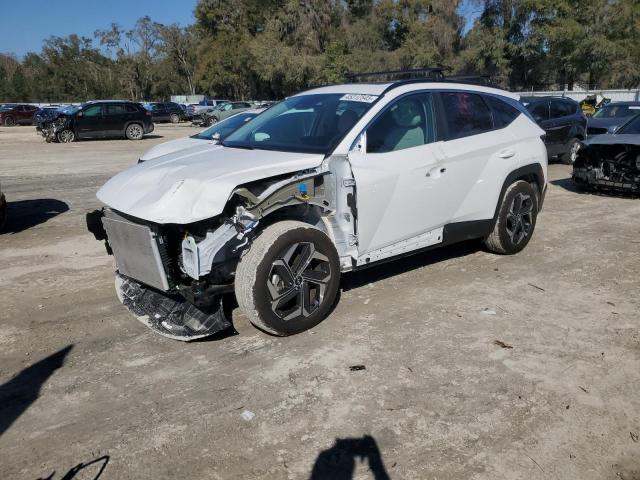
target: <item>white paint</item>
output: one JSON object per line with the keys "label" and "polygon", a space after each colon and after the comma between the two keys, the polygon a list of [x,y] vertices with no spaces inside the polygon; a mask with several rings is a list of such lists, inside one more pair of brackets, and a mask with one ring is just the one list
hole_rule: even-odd
{"label": "white paint", "polygon": [[159,144],[146,151],[140,158],[140,160],[145,161],[151,160],[175,152],[188,149],[192,147],[200,147],[206,144],[210,145],[213,151],[222,147],[209,140],[200,139],[189,137],[184,137]]}

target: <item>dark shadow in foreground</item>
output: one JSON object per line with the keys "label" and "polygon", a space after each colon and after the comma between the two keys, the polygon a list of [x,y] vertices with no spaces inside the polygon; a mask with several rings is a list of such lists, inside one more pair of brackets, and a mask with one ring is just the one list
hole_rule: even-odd
{"label": "dark shadow in foreground", "polygon": [[69,210],[69,206],[65,202],[55,199],[37,199],[33,200],[13,201],[7,201],[7,221],[1,233],[18,233],[40,224],[47,222],[48,220],[61,214]]}
{"label": "dark shadow in foreground", "polygon": [[558,186],[568,191],[576,193],[583,193],[582,189],[578,188],[572,178],[565,178],[561,179],[550,181],[551,184]]}
{"label": "dark shadow in foreground", "polygon": [[367,461],[370,472],[375,480],[390,480],[375,439],[368,434],[360,438],[336,439],[335,443],[330,449],[322,451],[317,457],[309,480],[350,480],[354,478],[357,458],[362,462]]}
{"label": "dark shadow in foreground", "polygon": [[[70,469],[60,480],[71,480],[75,478],[77,474],[83,471],[82,478],[88,480],[98,480],[101,476],[107,465],[110,459],[109,455],[105,455],[86,463],[80,463]],[[55,480],[55,470],[47,477],[42,477],[37,480]],[[95,476],[89,476],[96,472]]]}
{"label": "dark shadow in foreground", "polygon": [[54,372],[63,365],[65,358],[74,345],[70,345],[57,352],[24,369],[17,375],[6,383],[0,386],[0,435],[2,435],[21,414],[38,398],[41,387]]}

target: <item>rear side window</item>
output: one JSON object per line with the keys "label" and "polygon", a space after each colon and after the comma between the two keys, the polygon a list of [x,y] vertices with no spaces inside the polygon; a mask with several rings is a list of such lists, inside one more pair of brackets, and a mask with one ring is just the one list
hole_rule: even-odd
{"label": "rear side window", "polygon": [[571,104],[568,102],[560,100],[554,100],[550,102],[550,118],[558,118],[571,115],[575,112],[575,108],[572,108]]}
{"label": "rear side window", "polygon": [[434,142],[436,137],[432,99],[432,95],[428,93],[422,93],[405,96],[397,100],[381,114],[367,130],[367,153],[383,153],[402,150],[419,146]]}
{"label": "rear side window", "polygon": [[480,95],[463,92],[444,92],[440,94],[445,114],[445,121],[448,133],[447,139],[451,140],[479,134],[492,130],[493,126],[491,111]]}
{"label": "rear side window", "polygon": [[495,97],[489,96],[484,96],[485,100],[491,108],[493,117],[494,128],[499,129],[504,128],[513,122],[521,113],[520,111],[506,102]]}
{"label": "rear side window", "polygon": [[126,108],[126,112],[131,113],[137,113],[138,111],[138,110],[134,105],[128,104],[124,107]]}
{"label": "rear side window", "polygon": [[110,105],[106,105],[106,114],[109,115],[115,115],[124,114],[126,111],[125,106],[121,104],[108,104]]}
{"label": "rear side window", "polygon": [[536,121],[541,121],[549,119],[549,106],[548,102],[544,101],[545,102],[541,102],[527,105],[527,108]]}

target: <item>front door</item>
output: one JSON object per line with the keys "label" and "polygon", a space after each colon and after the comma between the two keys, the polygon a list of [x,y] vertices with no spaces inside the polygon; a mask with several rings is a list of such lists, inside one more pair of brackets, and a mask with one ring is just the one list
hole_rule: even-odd
{"label": "front door", "polygon": [[76,114],[76,132],[79,137],[100,137],[105,135],[105,131],[104,118],[102,112],[102,105],[97,104],[95,105],[89,105]]}
{"label": "front door", "polygon": [[391,246],[442,226],[450,213],[447,206],[439,202],[438,198],[449,186],[451,180],[444,165],[445,159],[435,123],[433,95],[429,93],[418,93],[402,97],[388,106],[366,130],[366,140],[361,149],[350,153],[349,158],[356,183],[358,251],[361,255]]}

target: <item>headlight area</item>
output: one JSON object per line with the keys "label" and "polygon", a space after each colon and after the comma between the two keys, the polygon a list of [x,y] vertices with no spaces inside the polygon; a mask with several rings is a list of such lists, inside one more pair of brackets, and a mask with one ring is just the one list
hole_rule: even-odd
{"label": "headlight area", "polygon": [[107,251],[115,256],[117,268],[116,288],[119,299],[140,321],[158,333],[174,339],[189,340],[205,337],[230,328],[231,324],[225,315],[222,303],[224,294],[232,292],[236,264],[244,246],[248,243],[248,236],[258,222],[240,207],[233,216],[220,217],[188,225],[159,225],[130,217],[106,208],[87,214],[87,226],[97,239],[106,241]]}

